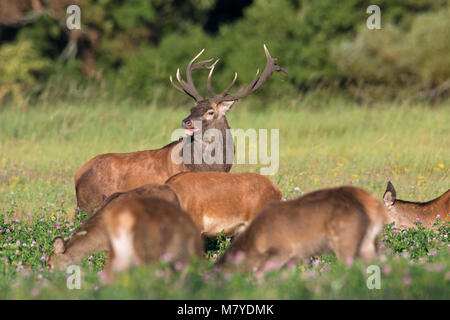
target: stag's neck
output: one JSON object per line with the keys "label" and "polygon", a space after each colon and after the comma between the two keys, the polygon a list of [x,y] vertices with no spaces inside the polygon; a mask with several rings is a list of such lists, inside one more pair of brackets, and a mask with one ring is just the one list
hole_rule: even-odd
{"label": "stag's neck", "polygon": [[[185,139],[184,143],[190,151],[190,155],[191,163],[185,163],[184,165],[187,171],[208,171],[229,172],[231,169],[234,157],[234,142],[226,119],[216,124],[212,128],[219,131],[221,139],[220,144],[217,144],[215,135],[209,136],[206,135],[204,130],[201,135],[195,135]],[[193,159],[196,159],[195,153],[200,153],[202,158],[201,163],[195,163]],[[205,160],[205,155],[210,155],[215,161],[209,163]],[[215,156],[217,151],[217,159]],[[222,157],[219,156],[221,152]]]}

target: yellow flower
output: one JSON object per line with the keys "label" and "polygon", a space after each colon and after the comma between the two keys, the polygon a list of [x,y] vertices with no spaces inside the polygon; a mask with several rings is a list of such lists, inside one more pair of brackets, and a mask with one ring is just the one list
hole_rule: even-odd
{"label": "yellow flower", "polygon": [[359,178],[358,177],[358,174],[352,174],[352,178],[355,179]]}
{"label": "yellow flower", "polygon": [[56,219],[56,218],[53,214],[51,217],[52,222],[53,221],[57,220]]}
{"label": "yellow flower", "polygon": [[438,167],[442,168],[442,169],[446,166],[442,163],[438,163]]}

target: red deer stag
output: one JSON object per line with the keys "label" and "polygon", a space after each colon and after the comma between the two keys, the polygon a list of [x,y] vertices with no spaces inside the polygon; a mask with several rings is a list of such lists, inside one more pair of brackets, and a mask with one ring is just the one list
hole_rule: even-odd
{"label": "red deer stag", "polygon": [[65,241],[59,236],[54,241],[53,252],[49,257],[47,264],[51,269],[57,265],[60,270],[64,270],[69,264],[78,264],[89,255],[102,251],[108,251],[108,241],[104,218],[105,213],[111,210],[116,204],[115,200],[119,198],[122,199],[132,199],[137,197],[148,198],[160,198],[172,203],[175,207],[180,208],[179,201],[177,196],[170,186],[166,185],[148,184],[124,193],[116,193],[107,198],[102,207],[87,221],[73,233],[69,240]]}
{"label": "red deer stag", "polygon": [[[228,93],[236,81],[237,73],[229,86],[220,95],[214,92],[211,85],[211,78],[217,61],[207,66],[213,59],[193,63],[202,54],[203,50],[189,62],[186,72],[187,82],[182,79],[178,68],[177,73],[177,79],[181,86],[177,86],[170,77],[171,82],[177,90],[195,99],[195,104],[189,116],[182,121],[182,125],[189,136],[171,143],[160,149],[134,152],[130,153],[115,153],[103,154],[95,157],[83,165],[76,173],[74,177],[78,207],[90,214],[101,205],[103,195],[108,196],[116,192],[126,191],[148,183],[163,183],[174,174],[185,171],[230,171],[234,154],[234,144],[225,115],[235,102],[259,89],[274,71],[287,71],[276,64],[276,59],[272,58],[264,45],[267,62],[263,73],[259,77],[259,69],[250,84],[246,87],[233,94]],[[222,133],[223,160],[210,164],[203,157],[203,153],[214,140],[200,139],[199,143],[194,143],[200,134],[193,133],[200,129],[193,126],[199,123],[201,124],[201,138],[208,129],[216,129]],[[196,69],[205,69],[210,70],[206,86],[212,98],[205,99],[199,94],[193,83],[191,72]],[[196,160],[199,150],[193,147],[200,145],[201,159],[200,163],[184,160],[188,154],[183,154],[183,150],[188,150],[190,158]],[[172,152],[183,158],[182,162],[178,164],[173,161]]]}
{"label": "red deer stag", "polygon": [[189,214],[200,230],[203,236],[213,237],[223,230],[226,235],[236,235],[242,232],[255,217],[258,212],[267,204],[273,201],[280,201],[282,196],[280,189],[267,177],[253,173],[198,172],[184,172],[171,177],[166,183],[177,193],[180,202],[181,208]]}
{"label": "red deer stag", "polygon": [[394,221],[396,226],[403,229],[413,227],[417,217],[424,227],[429,228],[433,228],[433,225],[439,217],[444,221],[450,221],[450,190],[448,190],[439,197],[427,202],[412,202],[396,199],[396,191],[392,183],[388,182],[383,198],[390,219]]}
{"label": "red deer stag", "polygon": [[274,203],[265,207],[256,217],[247,229],[238,236],[227,251],[216,264],[217,269],[224,268],[242,267],[244,271],[255,271],[263,273],[270,269],[278,268],[289,262],[306,261],[309,257],[334,252],[340,259],[351,263],[356,256],[367,260],[372,259],[376,254],[376,239],[382,230],[387,218],[384,206],[380,201],[362,189],[350,186],[343,186],[315,191],[290,201]]}

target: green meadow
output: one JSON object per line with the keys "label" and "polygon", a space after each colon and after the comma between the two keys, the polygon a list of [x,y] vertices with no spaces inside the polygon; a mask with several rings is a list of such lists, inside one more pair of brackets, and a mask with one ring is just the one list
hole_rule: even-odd
{"label": "green meadow", "polygon": [[[262,279],[248,274],[215,274],[210,265],[229,243],[226,239],[212,240],[205,261],[200,261],[182,277],[163,265],[135,268],[131,272],[120,275],[113,286],[102,286],[99,277],[105,261],[103,253],[87,258],[83,265],[83,282],[80,290],[67,290],[64,274],[49,272],[45,266],[45,256],[50,252],[53,238],[63,232],[66,237],[87,217],[77,211],[72,174],[85,162],[96,155],[109,152],[123,152],[159,148],[170,142],[172,131],[180,127],[182,119],[189,114],[190,102],[177,108],[156,104],[143,104],[96,102],[66,102],[0,108],[0,298],[13,299],[23,298],[148,299],[332,299],[422,298],[450,299],[450,286],[448,226],[441,226],[439,231],[425,231],[419,224],[402,235],[393,232],[388,225],[382,240],[382,253],[376,263],[381,269],[381,289],[369,290],[366,285],[367,276],[366,266],[359,261],[350,267],[329,256],[312,258],[310,265],[301,265],[272,272]],[[431,200],[450,188],[450,101],[431,106],[418,103],[388,103],[363,106],[339,100],[318,105],[297,99],[256,109],[252,100],[237,103],[227,116],[231,129],[279,129],[279,171],[270,178],[282,189],[284,198],[291,199],[316,189],[347,184],[363,187],[381,200],[388,180],[393,181],[399,199],[419,201]],[[262,165],[234,165],[232,172],[247,171],[258,172]]]}

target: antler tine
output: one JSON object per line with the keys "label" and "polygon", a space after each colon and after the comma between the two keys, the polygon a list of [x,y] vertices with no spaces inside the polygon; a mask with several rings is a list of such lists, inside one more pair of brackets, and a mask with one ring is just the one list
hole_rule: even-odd
{"label": "antler tine", "polygon": [[186,91],[181,88],[177,86],[173,80],[172,76],[171,74],[169,78],[171,83],[174,87],[176,89],[182,93],[185,94],[189,94]]}
{"label": "antler tine", "polygon": [[211,81],[213,72],[214,72],[215,65],[219,62],[220,59],[218,59],[211,65],[209,74],[207,80],[207,89],[212,98],[213,97],[217,96],[217,95],[212,88]]}
{"label": "antler tine", "polygon": [[270,56],[270,53],[265,44],[264,45],[264,49],[266,57],[267,62],[264,70],[260,77],[258,79],[259,72],[259,68],[253,80],[248,86],[234,94],[227,94],[220,100],[223,101],[238,100],[254,92],[261,87],[264,82],[268,79],[273,72],[277,71],[277,72],[281,71],[282,72],[287,73],[287,70],[281,67],[276,64],[277,59]]}
{"label": "antler tine", "polygon": [[233,86],[234,85],[237,78],[237,73],[236,71],[233,79],[231,83],[220,95],[221,96],[225,96],[228,92]]}
{"label": "antler tine", "polygon": [[191,74],[192,70],[200,69],[209,70],[213,66],[207,66],[206,64],[211,62],[213,59],[204,60],[194,64],[194,61],[199,58],[201,54],[206,50],[202,49],[192,60],[191,59],[188,65],[186,70],[187,82],[182,79],[179,68],[177,70],[176,77],[182,88],[178,87],[174,82],[171,75],[170,80],[172,84],[177,90],[190,96],[197,101],[203,100],[203,97],[200,95],[195,87]]}

